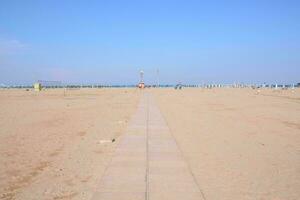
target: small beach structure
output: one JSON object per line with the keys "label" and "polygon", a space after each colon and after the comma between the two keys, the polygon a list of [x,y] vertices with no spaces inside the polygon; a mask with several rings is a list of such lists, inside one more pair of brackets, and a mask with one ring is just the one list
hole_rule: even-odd
{"label": "small beach structure", "polygon": [[34,90],[37,91],[41,91],[42,87],[41,83],[37,83],[39,82],[35,83],[34,84]]}

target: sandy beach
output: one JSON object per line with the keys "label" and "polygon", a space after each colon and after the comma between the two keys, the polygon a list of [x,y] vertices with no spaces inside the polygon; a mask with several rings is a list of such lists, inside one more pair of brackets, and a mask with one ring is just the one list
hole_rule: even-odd
{"label": "sandy beach", "polygon": [[300,0],[270,1],[85,1],[26,1],[0,0],[0,200],[300,200],[300,36]]}
{"label": "sandy beach", "polygon": [[[300,90],[277,90],[263,89],[259,90],[226,88],[204,89],[199,88],[178,90],[166,89],[97,89],[66,90],[54,89],[39,92],[20,90],[0,90],[0,199],[10,200],[15,199],[59,199],[90,200],[99,186],[99,182],[110,162],[128,127],[130,120],[136,112],[141,99],[151,98],[153,109],[151,119],[153,123],[161,124],[156,117],[161,114],[165,121],[172,141],[176,141],[176,146],[184,157],[179,162],[184,162],[190,171],[203,195],[203,199],[212,200],[255,199],[268,200],[299,200],[300,176]],[[152,134],[156,134],[157,125],[153,124]],[[178,180],[175,173],[171,180]],[[151,167],[150,169],[150,190],[151,188]]]}
{"label": "sandy beach", "polygon": [[207,199],[229,199],[293,200],[299,199],[300,193],[300,90],[274,90],[264,89],[260,90],[244,89],[185,89],[180,91],[172,89],[160,90],[152,90],[157,102],[175,138],[198,181]]}
{"label": "sandy beach", "polygon": [[102,175],[116,143],[107,142],[114,138],[117,140],[124,130],[130,117],[135,111],[139,96],[139,92],[135,89],[95,89],[67,90],[65,94],[63,90],[56,89],[39,92],[20,90],[0,90],[0,169],[0,199],[8,200],[15,199],[90,199],[96,183]]}

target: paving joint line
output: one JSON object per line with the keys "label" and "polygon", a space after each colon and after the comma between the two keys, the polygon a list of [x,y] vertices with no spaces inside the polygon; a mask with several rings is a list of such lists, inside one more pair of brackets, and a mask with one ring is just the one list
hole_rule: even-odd
{"label": "paving joint line", "polygon": [[149,200],[149,142],[148,138],[149,134],[149,95],[147,92],[147,102],[146,100],[147,104],[146,111],[147,111],[146,116],[147,114],[146,119],[146,187],[145,196],[145,200]]}
{"label": "paving joint line", "polygon": [[[168,129],[169,129],[169,131],[173,138],[179,150],[181,155],[183,158],[183,159],[187,165],[189,172],[191,175],[193,179],[196,184],[198,189],[201,194],[202,198],[205,200],[207,200],[204,194],[204,193],[201,188],[199,183],[196,178],[195,174],[193,173],[190,165],[187,161],[186,157],[184,155],[182,150],[173,133],[173,132],[170,127],[167,120],[166,119],[164,115],[161,111],[159,107],[158,108],[166,124]],[[153,99],[152,97],[153,101],[155,101],[154,98]]]}

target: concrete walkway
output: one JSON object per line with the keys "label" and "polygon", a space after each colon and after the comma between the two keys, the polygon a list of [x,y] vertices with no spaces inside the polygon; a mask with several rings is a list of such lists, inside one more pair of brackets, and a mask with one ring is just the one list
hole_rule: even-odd
{"label": "concrete walkway", "polygon": [[150,94],[145,90],[141,98],[136,114],[132,118],[129,124],[128,129],[118,145],[117,149],[97,188],[97,190],[92,200],[184,200],[203,200],[204,197],[188,165],[185,161],[180,150],[163,117]]}

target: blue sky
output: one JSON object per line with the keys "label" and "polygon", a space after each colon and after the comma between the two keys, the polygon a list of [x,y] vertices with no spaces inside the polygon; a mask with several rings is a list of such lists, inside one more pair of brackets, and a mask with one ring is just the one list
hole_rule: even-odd
{"label": "blue sky", "polygon": [[59,80],[66,83],[132,84],[137,82],[140,68],[145,71],[145,82],[150,83],[155,83],[156,70],[159,69],[161,83],[174,83],[179,82],[196,84],[201,83],[230,83],[234,82],[255,83],[293,83],[300,82],[300,1],[253,0],[249,1],[162,1],[127,1],[62,1],[56,0],[27,1],[0,0],[0,83],[9,84],[30,84],[37,80]]}

